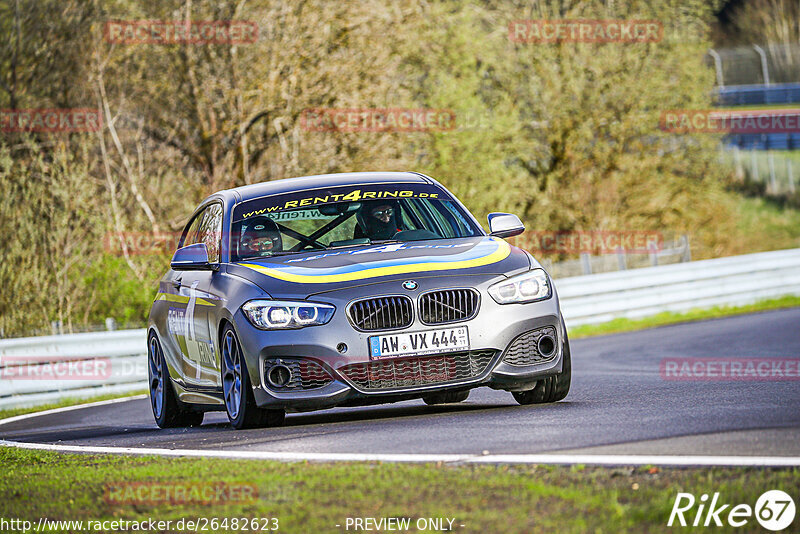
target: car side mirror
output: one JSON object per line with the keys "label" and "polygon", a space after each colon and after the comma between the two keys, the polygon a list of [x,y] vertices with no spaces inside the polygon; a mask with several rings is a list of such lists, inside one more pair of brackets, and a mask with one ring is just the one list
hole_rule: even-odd
{"label": "car side mirror", "polygon": [[175,251],[171,261],[171,268],[174,270],[210,270],[215,268],[209,262],[207,246],[203,243],[199,243],[183,247]]}
{"label": "car side mirror", "polygon": [[516,236],[524,232],[525,228],[522,222],[516,215],[505,213],[490,213],[488,216],[490,235],[503,238]]}

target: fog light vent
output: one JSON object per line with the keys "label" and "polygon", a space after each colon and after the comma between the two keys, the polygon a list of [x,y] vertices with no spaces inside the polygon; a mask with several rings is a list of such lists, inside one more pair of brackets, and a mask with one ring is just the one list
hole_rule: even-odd
{"label": "fog light vent", "polygon": [[281,359],[269,359],[264,361],[264,376],[266,384],[270,389],[277,391],[308,390],[322,387],[332,382],[333,378],[323,366],[314,361],[308,360],[279,358]]}

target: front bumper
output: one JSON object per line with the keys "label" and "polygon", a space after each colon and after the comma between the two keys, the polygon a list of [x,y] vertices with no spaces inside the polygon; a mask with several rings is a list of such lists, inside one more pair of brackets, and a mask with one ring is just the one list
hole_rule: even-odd
{"label": "front bumper", "polygon": [[[544,301],[526,304],[498,305],[487,293],[487,287],[498,279],[462,276],[456,281],[449,277],[424,277],[415,279],[419,285],[416,291],[408,292],[410,298],[429,290],[471,286],[481,293],[480,309],[475,317],[467,321],[438,326],[423,325],[416,315],[413,324],[399,332],[429,331],[467,325],[470,339],[470,353],[446,354],[416,358],[419,367],[440,368],[444,359],[470,367],[475,372],[460,376],[450,375],[420,383],[385,380],[379,388],[366,387],[366,382],[354,379],[352,368],[366,369],[383,377],[396,375],[406,359],[380,360],[376,371],[375,363],[370,360],[369,337],[391,332],[360,332],[352,326],[344,310],[351,299],[365,295],[364,289],[323,293],[312,296],[309,300],[333,304],[337,309],[331,322],[326,325],[287,331],[261,331],[252,326],[239,310],[235,317],[236,329],[246,358],[256,403],[263,408],[280,408],[289,411],[303,411],[345,405],[359,405],[391,402],[416,398],[438,391],[468,389],[484,386],[512,391],[520,391],[533,388],[539,379],[561,371],[565,334],[556,294]],[[323,369],[331,379],[323,385],[309,389],[296,388],[289,391],[271,386],[264,368],[279,362],[295,362],[299,360],[310,361],[316,370]],[[509,358],[509,350],[513,343],[526,333],[547,329],[556,340],[554,353],[551,357],[532,362]],[[398,280],[371,285],[368,295],[397,294]],[[344,353],[336,349],[345,346]]]}

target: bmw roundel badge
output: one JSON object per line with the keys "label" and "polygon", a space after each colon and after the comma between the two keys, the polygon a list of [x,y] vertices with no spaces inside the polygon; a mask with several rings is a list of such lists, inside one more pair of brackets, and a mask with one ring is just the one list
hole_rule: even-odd
{"label": "bmw roundel badge", "polygon": [[403,282],[402,287],[407,290],[415,290],[418,286],[417,282],[413,280],[407,280]]}

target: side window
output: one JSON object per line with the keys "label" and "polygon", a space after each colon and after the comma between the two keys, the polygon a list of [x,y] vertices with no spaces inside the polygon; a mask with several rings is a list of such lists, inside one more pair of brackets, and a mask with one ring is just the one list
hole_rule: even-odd
{"label": "side window", "polygon": [[220,243],[222,227],[223,210],[221,204],[213,204],[201,212],[193,219],[185,236],[182,247],[200,243],[204,243],[207,249],[210,263],[218,263],[220,260]]}
{"label": "side window", "polygon": [[188,245],[196,244],[200,242],[199,237],[199,228],[205,213],[208,210],[204,210],[193,219],[186,233],[182,243],[181,242],[181,247],[190,246]]}
{"label": "side window", "polygon": [[205,209],[202,215],[198,231],[198,238],[197,242],[205,244],[207,249],[210,263],[219,263],[220,259],[220,243],[222,228],[223,212],[221,204],[213,204]]}

